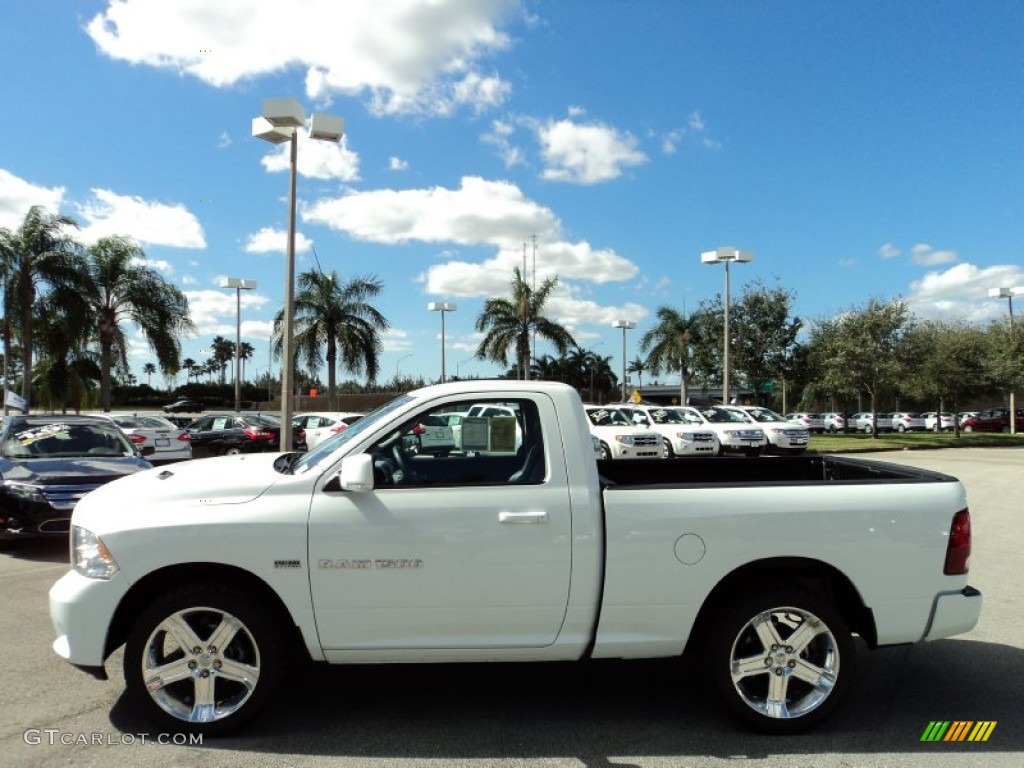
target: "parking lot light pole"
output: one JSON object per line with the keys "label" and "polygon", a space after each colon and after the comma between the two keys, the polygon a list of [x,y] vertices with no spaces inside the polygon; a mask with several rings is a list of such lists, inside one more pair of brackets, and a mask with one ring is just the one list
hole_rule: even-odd
{"label": "parking lot light pole", "polygon": [[440,312],[441,318],[441,368],[440,383],[444,383],[446,379],[445,352],[445,312],[453,312],[457,310],[457,304],[446,302],[430,302],[427,310]]}
{"label": "parking lot light pole", "polygon": [[730,309],[730,263],[735,262],[745,263],[752,261],[753,255],[749,252],[741,251],[732,245],[701,253],[701,262],[707,264],[725,263],[724,327],[723,338],[723,372],[722,403],[727,405],[730,401],[729,394],[729,377],[730,373],[729,362],[730,340],[729,315]]}
{"label": "parking lot light pole", "polygon": [[621,396],[621,402],[625,403],[627,399],[626,390],[627,390],[626,379],[627,358],[626,349],[626,333],[628,329],[633,329],[637,326],[635,321],[621,319],[613,322],[612,327],[622,329],[622,373]]}
{"label": "parking lot light pole", "polygon": [[[298,128],[307,125],[305,110],[299,102],[293,99],[265,99],[263,103],[262,116],[252,119],[252,136],[274,144],[290,141],[290,174],[285,294],[282,333],[281,431],[280,436],[280,451],[292,451],[292,430],[294,359],[294,301],[296,189]],[[324,114],[313,114],[308,122],[310,138],[338,143],[344,134],[344,121],[340,117]]]}
{"label": "parking lot light pole", "polygon": [[235,412],[239,413],[241,409],[240,376],[240,296],[241,290],[251,290],[257,287],[256,281],[248,279],[227,277],[220,280],[220,288],[234,288],[236,292],[236,332],[235,355]]}
{"label": "parking lot light pole", "polygon": [[[1013,343],[1014,335],[1014,317],[1012,300],[1014,296],[1019,296],[1024,295],[1024,286],[1018,286],[1012,288],[1002,287],[989,290],[989,296],[993,298],[1004,298],[1008,299],[1009,324],[1011,344]],[[1009,417],[1010,433],[1016,435],[1016,415],[1015,392],[1013,385],[1011,385],[1009,397],[1009,409],[1010,413]]]}

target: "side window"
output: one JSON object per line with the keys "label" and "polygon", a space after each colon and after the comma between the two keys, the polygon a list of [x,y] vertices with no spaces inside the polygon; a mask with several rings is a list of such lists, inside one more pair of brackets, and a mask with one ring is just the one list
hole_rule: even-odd
{"label": "side window", "polygon": [[373,457],[376,488],[395,488],[454,487],[535,484],[543,482],[546,474],[543,436],[536,402],[525,399],[485,402],[448,403],[419,413],[405,422],[367,450]]}

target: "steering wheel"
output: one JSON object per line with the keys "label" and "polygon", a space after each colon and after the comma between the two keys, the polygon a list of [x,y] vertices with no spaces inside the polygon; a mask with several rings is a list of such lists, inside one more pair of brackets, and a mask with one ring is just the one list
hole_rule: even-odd
{"label": "steering wheel", "polygon": [[401,480],[395,481],[395,484],[414,482],[416,477],[409,465],[407,458],[402,448],[402,443],[400,439],[391,446],[391,452],[401,476]]}

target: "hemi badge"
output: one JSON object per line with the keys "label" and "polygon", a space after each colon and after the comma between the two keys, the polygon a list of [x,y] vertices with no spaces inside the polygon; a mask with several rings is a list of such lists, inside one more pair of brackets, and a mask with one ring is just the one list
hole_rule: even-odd
{"label": "hemi badge", "polygon": [[291,560],[274,560],[274,568],[301,568],[301,561],[297,559]]}

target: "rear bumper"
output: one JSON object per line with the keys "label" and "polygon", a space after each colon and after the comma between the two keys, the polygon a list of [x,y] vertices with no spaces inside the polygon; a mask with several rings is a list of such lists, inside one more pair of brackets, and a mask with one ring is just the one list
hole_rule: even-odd
{"label": "rear bumper", "polygon": [[968,585],[961,592],[942,594],[936,597],[931,620],[924,637],[925,640],[935,640],[967,632],[973,629],[978,624],[983,603],[983,593]]}

